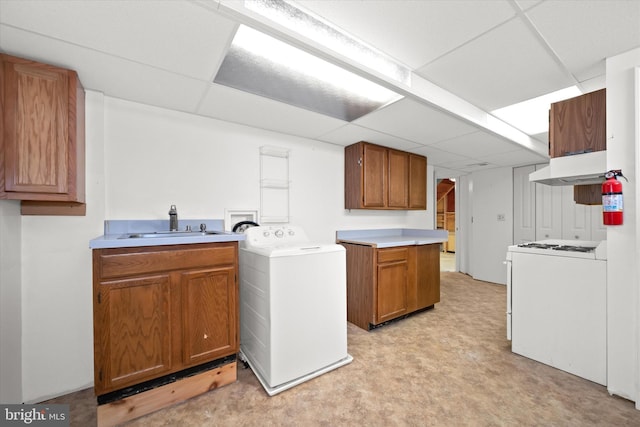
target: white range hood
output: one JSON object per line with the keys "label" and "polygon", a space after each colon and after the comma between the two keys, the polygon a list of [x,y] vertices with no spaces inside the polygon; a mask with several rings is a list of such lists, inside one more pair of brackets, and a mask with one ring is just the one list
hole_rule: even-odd
{"label": "white range hood", "polygon": [[605,179],[604,175],[606,171],[606,151],[597,151],[595,152],[552,158],[548,166],[529,174],[529,181],[554,186],[601,184]]}

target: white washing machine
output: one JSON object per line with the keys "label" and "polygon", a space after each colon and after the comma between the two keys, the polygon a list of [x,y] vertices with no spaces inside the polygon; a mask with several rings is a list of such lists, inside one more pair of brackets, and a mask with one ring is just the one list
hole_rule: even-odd
{"label": "white washing machine", "polygon": [[346,287],[346,253],[343,246],[335,244],[311,244],[301,227],[291,226],[259,226],[245,229],[246,239],[242,244],[239,252],[240,274],[240,358],[247,362],[267,392],[271,396],[332,370],[350,363],[353,359],[347,352]]}

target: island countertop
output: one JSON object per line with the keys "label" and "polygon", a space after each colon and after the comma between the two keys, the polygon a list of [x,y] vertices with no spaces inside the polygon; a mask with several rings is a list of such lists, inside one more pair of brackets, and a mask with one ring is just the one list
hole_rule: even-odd
{"label": "island countertop", "polygon": [[336,241],[339,243],[348,243],[357,244],[381,248],[415,245],[437,244],[447,241],[448,237],[448,230],[419,229],[395,228],[393,229],[376,229],[354,230],[340,230],[336,232]]}
{"label": "island countertop", "polygon": [[[214,220],[186,219],[179,222],[181,231],[189,226],[193,229],[193,233],[178,232],[177,235],[160,235],[152,237],[127,237],[132,234],[150,234],[160,232],[167,232],[169,228],[169,220],[105,220],[104,225],[104,235],[90,240],[89,245],[90,249],[154,246],[205,243],[213,243],[245,240],[246,236],[242,233],[227,232],[223,230],[223,220]],[[200,224],[205,224],[206,230],[217,232],[214,234],[208,234],[199,232]]]}

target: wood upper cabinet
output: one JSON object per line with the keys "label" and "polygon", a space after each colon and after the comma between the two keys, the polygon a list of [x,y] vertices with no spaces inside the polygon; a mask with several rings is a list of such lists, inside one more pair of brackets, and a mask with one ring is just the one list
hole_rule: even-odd
{"label": "wood upper cabinet", "polygon": [[382,147],[366,144],[361,147],[357,162],[362,171],[362,200],[360,202],[364,208],[384,208],[386,205],[386,195],[388,191],[388,150]]}
{"label": "wood upper cabinet", "polygon": [[238,333],[237,242],[218,243],[128,248],[98,249],[93,251],[94,337],[94,359],[95,391],[98,396],[207,362],[238,353]]}
{"label": "wood upper cabinet", "polygon": [[85,167],[84,90],[75,72],[45,64],[0,54],[0,86],[2,129],[0,133],[0,198],[34,201],[85,203]]}
{"label": "wood upper cabinet", "polygon": [[359,142],[345,148],[345,209],[426,209],[426,171],[427,161],[426,157],[365,142]]}
{"label": "wood upper cabinet", "polygon": [[377,249],[371,246],[342,242],[346,249],[347,269],[347,320],[360,328],[368,330],[383,323],[432,306],[440,300],[440,273],[439,244],[403,246]]}
{"label": "wood upper cabinet", "polygon": [[388,200],[387,207],[392,208],[407,209],[409,206],[409,153],[397,150],[389,149],[388,152]]}
{"label": "wood upper cabinet", "polygon": [[414,154],[409,154],[409,208],[414,209],[427,210],[426,196],[427,192],[426,186],[427,184],[427,178],[426,174],[427,166],[427,159],[426,157]]}
{"label": "wood upper cabinet", "polygon": [[580,96],[551,104],[549,134],[549,157],[559,157],[567,155],[606,150],[606,88]]}

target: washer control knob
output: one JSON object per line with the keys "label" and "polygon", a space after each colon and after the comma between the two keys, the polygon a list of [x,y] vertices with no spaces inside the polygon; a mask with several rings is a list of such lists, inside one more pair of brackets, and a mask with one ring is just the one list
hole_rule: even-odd
{"label": "washer control knob", "polygon": [[263,234],[264,237],[268,237],[270,234],[270,232],[268,231],[264,231]]}
{"label": "washer control knob", "polygon": [[290,236],[294,236],[295,234],[295,232],[294,231],[290,229],[291,230],[288,230],[289,237]]}
{"label": "washer control knob", "polygon": [[284,233],[282,229],[279,229],[275,231],[275,236],[279,238],[282,238],[284,235]]}

